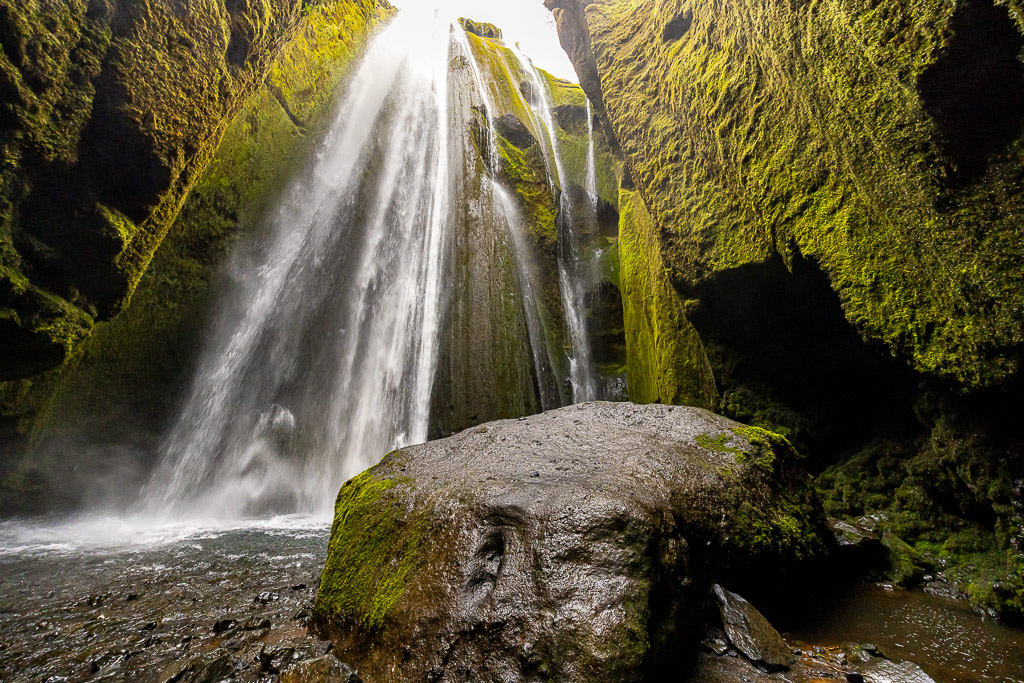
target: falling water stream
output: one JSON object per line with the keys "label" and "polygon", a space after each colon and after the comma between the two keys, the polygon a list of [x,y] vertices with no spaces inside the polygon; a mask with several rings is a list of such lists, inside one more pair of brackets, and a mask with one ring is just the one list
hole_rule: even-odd
{"label": "falling water stream", "polygon": [[[453,179],[449,171],[460,132],[451,130],[449,56],[454,49],[473,57],[462,28],[427,12],[405,11],[375,40],[354,79],[311,171],[296,180],[274,219],[270,237],[261,249],[243,251],[232,263],[233,287],[212,327],[188,400],[163,445],[161,463],[144,499],[161,510],[219,515],[253,514],[271,510],[316,510],[328,506],[341,482],[369,466],[391,449],[426,440],[433,378],[445,305],[441,280],[451,239],[449,210]],[[535,311],[527,315],[538,376],[542,373],[543,337]],[[476,70],[477,90],[486,92]],[[491,200],[504,212],[508,203]],[[521,283],[530,299],[529,282]]]}
{"label": "falling water stream", "polygon": [[339,485],[396,447],[426,440],[452,289],[450,282],[465,208],[495,230],[488,258],[511,254],[517,290],[497,294],[521,310],[540,409],[562,404],[553,370],[563,349],[553,349],[534,292],[538,287],[523,219],[511,194],[487,174],[482,179],[466,161],[479,158],[467,129],[476,112],[484,111],[490,172],[498,165],[493,104],[469,40],[459,24],[426,8],[403,10],[369,45],[310,167],[292,182],[262,236],[238,247],[228,265],[229,286],[214,310],[193,382],[161,446],[159,462],[132,515],[86,515],[73,520],[0,524],[0,611],[6,615],[0,634],[0,679],[41,681],[53,675],[134,680],[139,677],[262,680],[298,660],[323,654],[325,644],[308,635],[304,625],[325,548],[331,505]]}
{"label": "falling water stream", "polygon": [[587,172],[586,173],[586,188],[587,192],[595,206],[599,200],[599,191],[597,174],[596,145],[593,122],[593,115],[591,103],[588,98],[586,105],[586,110],[588,137]]}
{"label": "falling water stream", "polygon": [[565,171],[560,152],[557,132],[553,118],[549,87],[530,59],[517,50],[513,51],[530,80],[534,96],[529,103],[531,113],[540,120],[538,126],[547,136],[545,144],[552,184],[560,189],[559,250],[558,266],[560,290],[571,344],[570,375],[574,403],[599,399],[599,378],[592,360],[591,345],[586,319],[585,282],[581,275],[585,266],[579,236],[575,229],[575,215],[582,207],[574,207],[570,187],[570,180]]}

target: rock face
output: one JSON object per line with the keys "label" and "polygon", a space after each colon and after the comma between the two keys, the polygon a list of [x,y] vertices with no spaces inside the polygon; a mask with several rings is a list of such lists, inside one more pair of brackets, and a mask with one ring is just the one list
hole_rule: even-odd
{"label": "rock face", "polygon": [[[884,525],[930,553],[934,566],[956,567],[960,588],[981,605],[1012,615],[1024,614],[1023,533],[1024,432],[1012,407],[1024,400],[1020,363],[1024,333],[1024,273],[1019,255],[1022,240],[1024,71],[1020,2],[981,0],[929,4],[910,18],[900,0],[845,0],[827,5],[752,0],[633,2],[626,0],[548,0],[566,50],[623,166],[620,235],[621,278],[631,400],[696,404],[784,434],[827,473],[820,480],[829,513],[853,519],[878,512],[888,516]],[[974,563],[968,552],[987,552],[991,561]]]}
{"label": "rock face", "polygon": [[[997,384],[1016,369],[1021,349],[1023,277],[1010,253],[1019,246],[1021,222],[1015,210],[1024,191],[1020,145],[1024,68],[1017,59],[1024,39],[1006,4],[987,1],[936,4],[904,25],[898,0],[876,3],[847,2],[828,9],[771,1],[729,0],[698,6],[684,0],[640,4],[622,0],[551,0],[563,43],[591,100],[600,103],[637,186],[663,236],[663,250],[673,281],[693,297],[715,287],[721,274],[748,264],[767,264],[776,257],[791,266],[796,254],[817,261],[849,318],[864,334],[886,343],[921,371],[939,374],[969,386]],[[913,39],[893,42],[896,31]]]}
{"label": "rock face", "polygon": [[399,450],[341,488],[314,617],[324,632],[367,681],[433,680],[456,681],[517,680],[653,680],[684,665],[702,622],[699,613],[712,581],[766,575],[824,555],[827,550],[828,527],[789,444],[776,435],[743,426],[699,409],[596,403],[573,406],[530,418],[491,423],[439,441]]}
{"label": "rock face", "polygon": [[5,161],[0,180],[0,381],[30,377],[63,362],[96,321],[108,319],[123,308],[234,114],[259,87],[272,62],[302,17],[303,5],[341,7],[347,21],[365,20],[387,0],[233,2],[217,0],[197,9],[169,0],[151,2],[71,0],[50,8],[39,2],[0,2],[3,50],[0,59],[0,150]]}

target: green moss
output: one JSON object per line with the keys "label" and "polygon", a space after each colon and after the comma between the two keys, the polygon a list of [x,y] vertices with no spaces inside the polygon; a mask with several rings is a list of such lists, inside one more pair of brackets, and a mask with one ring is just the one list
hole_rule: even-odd
{"label": "green moss", "polygon": [[[725,529],[724,541],[728,559],[744,565],[730,568],[739,572],[739,579],[749,580],[749,571],[755,567],[760,571],[773,571],[796,559],[800,561],[822,560],[828,553],[821,505],[807,474],[798,467],[799,456],[784,437],[755,427],[739,426],[718,434],[703,434],[696,437],[698,445],[714,452],[731,455],[736,461],[736,466],[719,469],[719,476],[732,480],[727,488],[728,494],[723,504],[727,513],[721,518]],[[748,560],[753,562],[752,567],[745,564]]]}
{"label": "green moss", "polygon": [[774,474],[776,455],[776,449],[787,449],[792,450],[792,446],[784,436],[755,426],[743,426],[732,429],[733,433],[746,439],[749,445],[749,450],[742,453],[738,458],[742,462],[750,461],[756,466],[764,470],[770,475]]}
{"label": "green moss", "polygon": [[[17,402],[5,402],[0,382],[0,416],[16,420],[17,435],[37,442],[59,430],[102,439],[116,433],[127,439],[138,430],[158,430],[191,371],[208,310],[211,282],[235,240],[255,229],[288,180],[306,162],[319,132],[328,122],[337,89],[373,29],[393,11],[371,0],[339,0],[311,5],[300,25],[272,52],[277,58],[267,67],[268,79],[229,122],[212,159],[201,174],[195,174],[193,189],[153,261],[137,287],[127,310],[111,321],[92,325],[92,317],[59,296],[40,298],[39,307],[47,306],[35,327],[47,344],[58,345],[69,364],[34,380],[35,388]],[[102,205],[97,208],[111,239],[125,248],[147,226],[134,223],[114,208]],[[14,272],[9,291],[22,298],[39,295],[16,270],[0,270],[0,310],[5,310],[4,274]],[[61,484],[71,479],[69,462],[38,462],[32,455],[23,466],[62,473],[50,479]],[[28,303],[21,301],[11,309],[24,327]],[[92,333],[86,345],[78,345]]]}
{"label": "green moss", "polygon": [[384,627],[392,609],[403,593],[409,573],[416,565],[425,528],[424,520],[406,518],[397,508],[399,503],[388,493],[397,483],[390,479],[378,480],[369,470],[347,482],[342,488],[338,496],[328,553],[328,562],[323,572],[315,606],[317,617],[321,619],[339,619],[357,624],[369,632],[377,631]]}
{"label": "green moss", "polygon": [[734,436],[726,431],[715,436],[708,434],[701,434],[696,437],[696,441],[698,445],[707,450],[718,453],[732,453],[738,455],[745,452],[732,444],[735,442]]}
{"label": "green moss", "polygon": [[721,272],[770,258],[775,252],[790,260],[795,250],[819,262],[841,300],[846,317],[868,337],[879,340],[921,372],[939,375],[969,387],[999,384],[1016,371],[1023,325],[1024,275],[1019,267],[1020,215],[1024,185],[1024,145],[1016,143],[992,156],[985,174],[964,188],[951,181],[957,162],[944,150],[944,137],[920,96],[919,80],[950,41],[950,20],[959,3],[918,1],[911,12],[898,0],[849,0],[824,4],[740,1],[693,8],[693,24],[682,38],[665,41],[663,33],[675,10],[659,4],[608,0],[585,5],[607,117],[655,224],[664,232],[657,238],[673,281],[687,292]]}
{"label": "green moss", "polygon": [[662,264],[655,228],[640,197],[624,189],[620,195],[620,227],[619,232],[620,278],[626,339],[629,394],[631,400],[640,403],[667,403],[713,407],[716,392],[713,374],[697,332],[685,317],[684,304],[669,282]]}
{"label": "green moss", "polygon": [[1018,558],[1020,515],[1014,508],[1013,479],[1007,467],[1004,445],[992,444],[977,425],[943,418],[937,420],[928,434],[916,442],[879,441],[824,471],[816,481],[829,515],[848,518],[870,515],[877,520],[892,558],[893,580],[913,583],[925,571],[940,572],[958,590],[966,595],[977,605],[1013,619],[1024,618],[1020,608],[1024,591]]}

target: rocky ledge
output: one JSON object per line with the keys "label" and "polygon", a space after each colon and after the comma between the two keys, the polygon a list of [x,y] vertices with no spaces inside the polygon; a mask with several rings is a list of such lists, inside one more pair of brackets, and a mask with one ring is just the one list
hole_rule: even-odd
{"label": "rocky ledge", "polygon": [[768,582],[824,559],[833,541],[825,517],[792,448],[781,436],[739,424],[700,409],[652,405],[590,403],[531,417],[487,424],[445,439],[392,452],[377,466],[348,482],[339,494],[328,556],[313,617],[324,634],[367,681],[602,680],[664,680],[697,664],[698,646],[707,623],[718,615],[711,586],[718,583],[752,596]]}

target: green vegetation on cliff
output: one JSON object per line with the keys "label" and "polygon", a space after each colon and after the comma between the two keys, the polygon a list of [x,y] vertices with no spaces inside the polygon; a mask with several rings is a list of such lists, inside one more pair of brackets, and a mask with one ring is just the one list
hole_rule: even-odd
{"label": "green vegetation on cliff", "polygon": [[689,405],[713,408],[717,395],[713,372],[704,352],[697,332],[685,317],[685,303],[671,285],[663,266],[655,229],[641,197],[625,188],[619,196],[620,220],[619,244],[621,268],[620,278],[626,335],[629,396],[632,401],[640,403],[663,403]]}
{"label": "green vegetation on cliff", "polygon": [[[1018,143],[1020,116],[1005,106],[1024,97],[1018,53],[1023,42],[1005,8],[979,3],[923,2],[910,15],[897,0],[878,3],[856,0],[812,5],[724,0],[698,6],[681,0],[658,4],[597,0],[584,13],[602,91],[591,98],[601,102],[639,190],[663,234],[662,250],[676,285],[690,292],[724,271],[764,260],[776,252],[789,261],[796,251],[820,263],[851,322],[865,334],[883,342],[921,371],[953,379],[968,387],[999,383],[1016,369],[1020,350],[1024,273],[1019,260],[1022,147]],[[549,4],[582,12],[582,3],[555,0]],[[966,60],[975,71],[957,71]]]}
{"label": "green vegetation on cliff", "polygon": [[[255,228],[285,182],[302,166],[331,112],[336,90],[374,26],[393,11],[378,0],[340,0],[309,5],[295,30],[284,31],[272,51],[274,61],[259,68],[268,75],[236,115],[226,120],[224,133],[208,166],[199,174],[198,160],[188,170],[196,176],[194,187],[152,263],[136,289],[130,307],[111,321],[98,324],[95,332],[67,366],[38,377],[0,384],[0,408],[12,436],[34,434],[36,439],[79,430],[96,437],[117,433],[127,437],[138,430],[157,429],[188,377],[211,299],[209,291],[216,267],[222,263],[233,240]],[[28,496],[46,504],[39,490],[29,496],[21,482],[30,470],[39,481],[51,479],[56,471],[82,464],[77,462],[31,462],[6,475],[2,507],[21,510]],[[91,327],[92,318],[54,295],[54,305],[64,305]],[[9,441],[8,458],[25,448],[22,442]]]}
{"label": "green vegetation on cliff", "polygon": [[[639,400],[668,400],[652,388],[668,366],[700,366],[721,393],[715,408],[731,417],[782,431],[810,455],[815,469],[830,467],[819,481],[833,515],[885,517],[892,548],[903,548],[898,573],[920,577],[918,561],[948,566],[947,577],[977,603],[1009,615],[1020,615],[1020,567],[1024,431],[1003,406],[1019,404],[1022,395],[1019,367],[1024,331],[1021,201],[1024,196],[1024,75],[1021,6],[1014,2],[917,2],[850,0],[809,4],[731,0],[638,3],[627,0],[546,0],[555,11],[561,38],[624,163],[650,224],[646,243],[629,238],[637,222],[623,200],[621,250],[632,394]],[[667,356],[658,354],[656,320],[691,329],[690,342]],[[666,290],[650,285],[642,299],[630,291],[646,263],[666,273]],[[639,299],[650,302],[647,316],[637,315]],[[979,437],[985,446],[954,447]],[[927,404],[940,395],[943,408]]]}

